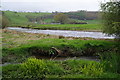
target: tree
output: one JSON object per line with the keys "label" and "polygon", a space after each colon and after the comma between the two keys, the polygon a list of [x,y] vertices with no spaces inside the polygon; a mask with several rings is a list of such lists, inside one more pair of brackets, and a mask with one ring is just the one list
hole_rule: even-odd
{"label": "tree", "polygon": [[9,25],[9,21],[7,17],[3,16],[2,17],[2,28],[4,28],[8,26]]}
{"label": "tree", "polygon": [[118,0],[114,1],[115,0],[109,2],[108,2],[101,5],[102,12],[103,26],[103,32],[108,33],[106,34],[112,35],[113,34],[117,36],[115,37],[120,37],[120,1],[116,1]]}
{"label": "tree", "polygon": [[7,17],[3,15],[0,15],[0,26],[3,28],[7,27],[9,23],[9,21]]}
{"label": "tree", "polygon": [[68,20],[68,19],[67,15],[66,15],[62,13],[59,13],[55,15],[54,18],[55,21],[61,23],[61,24],[65,24]]}

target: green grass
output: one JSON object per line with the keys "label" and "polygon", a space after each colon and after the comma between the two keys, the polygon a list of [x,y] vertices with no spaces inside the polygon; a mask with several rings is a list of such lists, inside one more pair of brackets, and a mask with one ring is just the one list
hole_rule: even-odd
{"label": "green grass", "polygon": [[101,65],[103,64],[98,62],[93,61],[83,60],[74,60],[60,61],[56,61],[40,60],[32,58],[29,58],[28,60],[21,64],[13,65],[8,65],[3,67],[3,78],[27,78],[31,79],[38,78],[52,78],[50,79],[59,78],[84,78],[82,79],[87,78],[117,78],[115,79],[119,78],[120,74],[109,72],[105,71],[104,68],[105,65]]}
{"label": "green grass", "polygon": [[[66,55],[69,56],[88,56],[97,55],[97,53],[104,52],[110,50],[110,51],[113,50],[114,52],[115,46],[115,42],[111,41],[99,40],[76,40],[78,39],[74,40],[60,39],[42,39],[40,40],[36,40],[34,41],[32,40],[25,44],[25,43],[20,45],[17,47],[13,47],[9,48],[3,47],[3,57],[4,55],[3,59],[4,63],[6,61],[10,62],[10,60],[12,60],[17,57],[16,61],[17,59],[18,61],[20,57],[23,58],[21,57],[25,58],[27,56],[37,55],[42,56],[48,56],[48,57],[53,54],[57,55],[59,53],[56,53],[53,49],[52,51],[52,47],[54,47],[63,52],[61,53],[65,55],[61,55],[62,56]],[[13,57],[10,56],[13,55]]]}
{"label": "green grass", "polygon": [[[31,78],[29,79],[36,78],[47,78],[51,79],[56,78],[62,78],[60,79],[67,78],[84,78],[82,79],[89,78],[107,78],[105,79],[112,78],[120,78],[119,75],[120,77],[119,70],[120,71],[119,67],[120,63],[119,54],[115,55],[117,54],[113,51],[116,51],[116,53],[119,49],[119,47],[115,47],[120,45],[120,43],[113,40],[98,40],[86,39],[88,40],[76,39],[72,38],[72,39],[61,37],[63,38],[61,38],[57,36],[46,35],[40,34],[35,34],[23,33],[15,31],[3,30],[3,50],[2,48],[3,55],[2,59],[3,63],[6,62],[17,63],[21,62],[22,64],[7,65],[7,66],[0,67],[0,70],[2,67],[2,77],[5,78]],[[28,58],[36,54],[39,55],[49,56],[51,54],[56,53],[50,48],[53,47],[54,47],[63,52],[67,53],[67,56],[81,56],[83,55],[88,56],[95,55],[99,55],[101,56],[101,60],[100,62],[84,60],[77,60],[71,59],[73,60],[60,61],[38,60],[40,59]],[[27,61],[25,60],[28,59]]]}
{"label": "green grass", "polygon": [[[36,29],[44,29],[42,30],[47,29],[48,29],[52,30],[50,29],[57,30],[75,30],[90,31],[101,31],[101,29],[100,20],[75,20],[77,21],[81,21],[88,22],[88,24],[83,24],[85,25],[81,24],[59,24],[61,25],[53,24],[44,24],[34,23],[29,21],[26,16],[30,16],[34,18],[46,15],[50,15],[52,13],[39,13],[25,12],[16,12],[8,11],[4,11],[4,15],[10,20],[10,22],[9,26],[18,27],[28,27]],[[46,23],[50,23],[54,20],[52,19],[46,19],[42,21]]]}
{"label": "green grass", "polygon": [[89,23],[87,24],[100,24],[101,22],[101,20],[87,20],[85,21]]}
{"label": "green grass", "polygon": [[35,29],[48,30],[46,29],[51,30],[71,30],[84,31],[101,31],[101,27],[102,28],[100,24],[35,24],[37,25],[25,26],[24,25],[20,27],[27,27]]}
{"label": "green grass", "polygon": [[25,12],[19,12],[15,13],[17,12],[8,11],[4,11],[5,16],[8,17],[8,18],[10,21],[11,22],[10,25],[20,25],[18,26],[25,24],[23,25],[27,24],[31,24],[28,20],[26,16],[27,14],[27,16],[31,16],[35,17],[47,15],[52,14],[50,13],[39,13]]}
{"label": "green grass", "polygon": [[2,77],[2,66],[0,66],[0,80]]}
{"label": "green grass", "polygon": [[48,38],[60,38],[58,36],[50,35],[40,34],[28,33],[15,31],[9,30],[4,30],[6,29],[2,30],[2,32],[0,34],[3,38],[2,39],[2,43],[3,43],[2,47],[5,48],[3,47],[10,48],[19,46],[23,44],[27,44],[29,41],[30,40],[38,40]]}
{"label": "green grass", "polygon": [[61,53],[66,53],[66,55],[71,56],[76,56],[87,55],[85,56],[95,55],[100,52],[108,51],[108,50],[112,51],[117,50],[115,47],[117,43],[112,40],[99,40],[88,38],[76,38],[78,39],[71,38],[67,38],[56,36],[40,34],[28,33],[24,33],[15,31],[7,30],[3,30],[2,37],[3,35],[2,44],[2,49],[3,55],[2,53],[3,58],[3,62],[18,62],[26,59],[26,58],[31,56],[31,54],[36,55],[38,52],[38,55],[42,55],[49,56],[54,53],[56,54],[57,53],[50,48],[54,47],[58,49],[59,50],[63,52]]}

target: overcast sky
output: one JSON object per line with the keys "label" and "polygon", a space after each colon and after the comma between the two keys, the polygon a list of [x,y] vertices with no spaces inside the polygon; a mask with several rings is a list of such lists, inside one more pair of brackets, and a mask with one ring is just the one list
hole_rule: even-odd
{"label": "overcast sky", "polygon": [[109,0],[2,0],[1,6],[3,7],[0,9],[4,10],[19,11],[37,11],[46,12],[59,11],[63,12],[70,11],[85,10],[90,11],[97,11],[101,8],[99,7],[101,2],[107,1]]}

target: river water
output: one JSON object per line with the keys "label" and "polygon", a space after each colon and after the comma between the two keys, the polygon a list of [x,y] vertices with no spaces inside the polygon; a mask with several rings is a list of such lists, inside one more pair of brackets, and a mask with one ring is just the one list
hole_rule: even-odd
{"label": "river water", "polygon": [[9,27],[6,29],[12,30],[21,31],[22,32],[35,33],[39,33],[46,34],[55,35],[67,37],[88,37],[92,38],[105,39],[113,39],[116,37],[112,36],[109,36],[101,32],[91,32],[81,31],[77,31],[63,30],[43,30],[31,29],[23,28],[13,27]]}

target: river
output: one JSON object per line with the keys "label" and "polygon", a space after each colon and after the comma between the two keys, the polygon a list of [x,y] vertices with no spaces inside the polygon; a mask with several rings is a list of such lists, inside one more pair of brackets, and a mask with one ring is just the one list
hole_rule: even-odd
{"label": "river", "polygon": [[31,29],[23,28],[13,27],[9,27],[6,29],[20,31],[21,32],[34,33],[40,33],[44,34],[55,35],[67,37],[87,37],[101,39],[113,39],[116,37],[112,36],[109,36],[101,32],[91,32],[81,31],[77,31],[63,30],[43,30]]}

